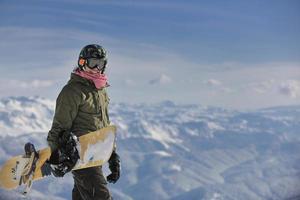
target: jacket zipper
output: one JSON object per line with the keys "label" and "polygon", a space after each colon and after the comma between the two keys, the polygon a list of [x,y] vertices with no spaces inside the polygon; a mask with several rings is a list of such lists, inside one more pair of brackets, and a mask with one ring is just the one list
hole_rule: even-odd
{"label": "jacket zipper", "polygon": [[96,112],[96,113],[100,113],[99,112],[97,101],[96,95],[93,91],[93,96],[94,104]]}

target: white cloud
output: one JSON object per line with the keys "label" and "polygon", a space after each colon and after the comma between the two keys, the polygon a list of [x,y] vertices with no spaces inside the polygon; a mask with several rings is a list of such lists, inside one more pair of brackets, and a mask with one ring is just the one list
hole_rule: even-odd
{"label": "white cloud", "polygon": [[127,79],[125,80],[124,81],[125,85],[130,86],[135,86],[136,84],[137,83],[133,80],[131,79]]}
{"label": "white cloud", "polygon": [[35,79],[33,80],[28,81],[16,80],[3,80],[1,81],[3,85],[4,83],[8,86],[6,87],[15,88],[32,89],[43,88],[48,87],[52,87],[50,86],[54,85],[54,81],[48,80],[41,80]]}
{"label": "white cloud", "polygon": [[269,91],[273,90],[273,88],[274,88],[276,84],[275,80],[272,79],[272,80],[261,81],[261,82],[249,84],[249,87],[257,93],[262,94],[263,94]]}
{"label": "white cloud", "polygon": [[290,97],[295,98],[299,95],[300,95],[300,81],[296,80],[289,80],[282,82],[279,87],[279,90],[280,94],[285,95]]}
{"label": "white cloud", "polygon": [[21,82],[21,87],[28,88],[34,88],[49,87],[53,85],[54,83],[53,81],[47,80],[31,80],[33,81],[25,82]]}
{"label": "white cloud", "polygon": [[154,85],[158,85],[156,84],[160,85],[167,84],[172,82],[172,77],[171,79],[168,75],[162,74],[160,76],[149,81],[149,84]]}
{"label": "white cloud", "polygon": [[208,89],[214,96],[219,94],[220,92],[223,93],[230,93],[234,91],[233,89],[226,86],[225,86],[223,82],[217,79],[211,79],[213,78],[209,79],[208,79],[202,82],[205,86],[209,86],[205,89]]}
{"label": "white cloud", "polygon": [[205,81],[204,80],[204,84],[211,86],[221,86],[222,84],[222,82],[218,80],[214,79],[209,79]]}
{"label": "white cloud", "polygon": [[[299,85],[292,82],[280,83],[284,80],[297,80],[300,76],[299,63],[243,63],[239,62],[209,63],[200,63],[192,59],[188,59],[171,49],[146,43],[140,43],[123,40],[94,32],[76,31],[69,29],[52,29],[13,27],[0,27],[0,35],[4,42],[0,44],[0,51],[4,59],[0,68],[1,73],[6,75],[4,80],[0,80],[1,85],[0,90],[2,96],[21,95],[37,95],[54,98],[68,79],[71,71],[76,62],[79,51],[87,41],[104,44],[109,53],[109,64],[107,70],[110,82],[114,89],[114,99],[120,101],[128,101],[145,102],[158,101],[162,99],[169,99],[176,102],[195,103],[201,102],[202,104],[232,107],[265,107],[279,105],[295,104],[299,97]],[[158,88],[152,87],[145,87],[145,85],[171,85],[185,93],[178,96],[178,92],[167,87]],[[125,98],[124,91],[117,88],[130,87],[134,86],[134,90],[128,90],[128,96],[135,98]],[[18,58],[14,58],[9,53],[20,46],[25,47],[17,52]],[[31,77],[38,77],[38,80],[30,80]],[[47,49],[46,55],[41,49]],[[298,98],[286,98],[286,96],[296,97]],[[157,95],[150,95],[155,91]]]}

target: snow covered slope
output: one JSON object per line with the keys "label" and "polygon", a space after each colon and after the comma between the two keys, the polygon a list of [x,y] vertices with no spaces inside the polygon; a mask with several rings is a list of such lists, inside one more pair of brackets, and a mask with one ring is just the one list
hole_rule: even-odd
{"label": "snow covered slope", "polygon": [[[118,147],[122,160],[122,177],[116,185],[109,185],[116,199],[149,199],[192,200],[205,199],[209,200],[234,199],[256,200],[265,199],[294,199],[300,195],[300,126],[300,106],[271,108],[250,112],[241,112],[212,107],[204,107],[197,105],[178,105],[168,101],[158,104],[140,104],[136,105],[128,104],[110,104],[111,121],[118,126]],[[2,163],[10,156],[22,153],[23,145],[28,141],[32,141],[39,147],[46,146],[46,136],[52,121],[54,106],[54,102],[42,98],[10,97],[0,100],[0,162]],[[31,199],[42,199],[41,195],[46,198],[70,199],[72,184],[72,177],[68,175],[62,179],[48,178],[33,186],[34,190]],[[5,199],[9,196],[13,199],[19,199],[15,193],[0,190],[0,199]]]}

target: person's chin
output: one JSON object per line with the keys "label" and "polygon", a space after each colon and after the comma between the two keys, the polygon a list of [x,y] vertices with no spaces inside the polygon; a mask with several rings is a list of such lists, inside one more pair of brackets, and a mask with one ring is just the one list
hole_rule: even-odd
{"label": "person's chin", "polygon": [[88,72],[92,74],[96,74],[101,72],[98,70],[89,70]]}

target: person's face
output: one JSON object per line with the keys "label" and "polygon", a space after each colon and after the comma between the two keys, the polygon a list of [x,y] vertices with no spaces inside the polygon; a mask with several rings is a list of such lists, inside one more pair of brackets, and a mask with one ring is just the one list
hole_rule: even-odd
{"label": "person's face", "polygon": [[93,74],[100,73],[99,69],[97,68],[92,69],[88,67],[87,68],[86,66],[85,71]]}

